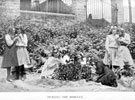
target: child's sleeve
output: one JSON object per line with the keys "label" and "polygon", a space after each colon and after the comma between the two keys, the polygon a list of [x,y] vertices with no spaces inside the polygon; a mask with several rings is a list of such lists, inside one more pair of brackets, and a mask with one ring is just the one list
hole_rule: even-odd
{"label": "child's sleeve", "polygon": [[27,36],[28,35],[24,34],[23,41],[23,42],[26,47],[28,42]]}
{"label": "child's sleeve", "polygon": [[6,36],[5,34],[5,40],[7,45],[10,46],[15,42],[11,39],[11,36],[7,34]]}

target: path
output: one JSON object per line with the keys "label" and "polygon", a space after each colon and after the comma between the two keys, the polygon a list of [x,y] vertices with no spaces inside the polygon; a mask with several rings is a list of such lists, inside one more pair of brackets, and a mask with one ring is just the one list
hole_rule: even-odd
{"label": "path", "polygon": [[[94,82],[86,82],[83,80],[75,82],[67,82],[55,80],[50,79],[44,80],[39,79],[39,74],[31,74],[27,75],[27,79],[24,81],[16,81],[12,83],[6,82],[5,77],[6,79],[6,70],[0,68],[0,92],[23,92],[28,91],[35,92],[33,91],[41,92],[39,91],[50,92],[68,92],[66,91],[75,92],[89,92],[87,91],[94,92],[110,92],[127,91],[134,91],[130,89],[128,89],[120,85],[118,86],[120,87],[114,88],[110,87],[101,85],[102,84],[98,84]],[[2,58],[0,56],[0,64]]]}

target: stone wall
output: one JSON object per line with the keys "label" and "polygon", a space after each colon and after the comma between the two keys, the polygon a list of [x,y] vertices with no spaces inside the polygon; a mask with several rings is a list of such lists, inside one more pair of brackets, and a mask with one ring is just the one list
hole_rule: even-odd
{"label": "stone wall", "polygon": [[52,13],[42,12],[28,11],[20,11],[20,13],[21,17],[22,17],[27,20],[38,21],[42,21],[43,22],[50,17],[51,18],[55,18],[56,16],[56,19],[62,19],[60,18],[65,19],[70,19],[68,20],[72,19],[70,20],[75,20],[75,16],[73,15],[64,14]]}
{"label": "stone wall", "polygon": [[5,0],[4,3],[3,7],[4,5],[4,11],[3,15],[5,15],[12,18],[19,16],[20,14],[19,9],[20,11],[20,0]]}
{"label": "stone wall", "polygon": [[78,21],[82,21],[86,20],[86,0],[73,0],[72,3],[72,9],[74,14],[75,14]]}
{"label": "stone wall", "polygon": [[[20,15],[21,14],[22,15],[20,11],[20,6],[21,8],[20,4],[20,0],[5,0],[5,6],[4,4],[5,8],[4,15],[6,15],[12,18],[13,18]],[[76,18],[78,21],[82,21],[86,20],[86,2],[85,1],[87,0],[73,0],[72,3],[72,8],[74,15],[75,13]],[[23,14],[25,13],[24,11]]]}

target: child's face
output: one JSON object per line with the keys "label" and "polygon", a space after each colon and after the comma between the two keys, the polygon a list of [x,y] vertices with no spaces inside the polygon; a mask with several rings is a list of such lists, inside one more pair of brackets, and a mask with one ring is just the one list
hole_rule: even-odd
{"label": "child's face", "polygon": [[21,30],[19,28],[18,33],[21,34]]}
{"label": "child's face", "polygon": [[114,34],[118,33],[117,32],[115,29],[111,32]]}
{"label": "child's face", "polygon": [[120,36],[124,36],[124,32],[122,30],[119,34]]}

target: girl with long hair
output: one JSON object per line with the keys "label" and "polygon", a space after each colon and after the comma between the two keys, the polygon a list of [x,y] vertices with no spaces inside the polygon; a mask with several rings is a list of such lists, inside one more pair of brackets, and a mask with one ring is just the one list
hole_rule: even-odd
{"label": "girl with long hair", "polygon": [[118,66],[116,62],[115,63],[116,59],[116,55],[118,50],[118,46],[117,39],[118,39],[117,28],[112,28],[109,35],[108,34],[106,38],[105,47],[106,51],[105,56],[103,60],[104,64],[109,66],[111,68],[114,66]]}
{"label": "girl with long hair", "polygon": [[11,68],[15,66],[18,66],[18,63],[16,51],[17,51],[16,47],[15,43],[16,45],[17,38],[15,37],[14,39],[14,32],[13,28],[9,28],[9,29],[6,35],[5,36],[5,43],[6,47],[4,52],[3,59],[1,67],[4,68],[8,69],[7,70],[7,81],[11,81],[9,82],[13,81],[11,75]]}
{"label": "girl with long hair", "polygon": [[25,73],[26,75],[25,70],[25,65],[29,65],[30,63],[29,55],[27,49],[27,45],[28,41],[27,36],[22,28],[19,28],[16,30],[17,32],[16,31],[17,35],[17,40],[16,44],[17,52],[18,65],[20,66],[16,67],[16,71],[18,79],[24,80],[26,77]]}

